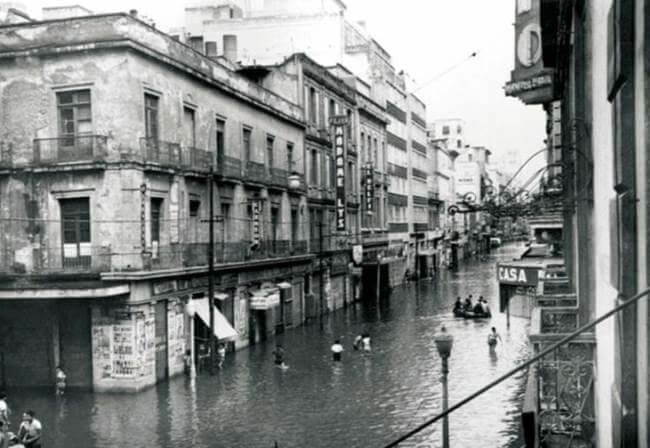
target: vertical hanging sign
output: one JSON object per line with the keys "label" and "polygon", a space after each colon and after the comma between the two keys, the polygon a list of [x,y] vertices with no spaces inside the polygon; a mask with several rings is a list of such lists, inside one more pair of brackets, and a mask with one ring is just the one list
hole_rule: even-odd
{"label": "vertical hanging sign", "polygon": [[261,240],[263,237],[262,228],[260,220],[261,210],[261,201],[255,199],[252,203],[252,223],[253,227],[252,236],[252,240],[253,245],[259,245]]}
{"label": "vertical hanging sign", "polygon": [[345,175],[346,129],[348,122],[348,117],[345,115],[330,116],[330,124],[333,128],[334,142],[334,149],[336,173],[336,231],[346,231],[346,208]]}
{"label": "vertical hanging sign", "polygon": [[366,167],[365,190],[365,200],[366,210],[368,215],[372,215],[374,211],[374,171],[372,162],[368,162]]}

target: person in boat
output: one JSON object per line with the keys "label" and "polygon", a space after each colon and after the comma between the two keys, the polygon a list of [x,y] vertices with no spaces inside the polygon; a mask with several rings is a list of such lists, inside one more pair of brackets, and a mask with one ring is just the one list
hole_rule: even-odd
{"label": "person in boat", "polygon": [[471,311],[473,310],[472,299],[472,295],[470,295],[466,298],[464,306],[464,311]]}
{"label": "person in boat", "polygon": [[458,313],[463,311],[463,305],[460,296],[458,296],[454,305],[454,310],[453,308],[454,313]]}
{"label": "person in boat", "polygon": [[472,311],[473,311],[475,316],[482,316],[483,314],[483,308],[480,299],[478,300],[474,306]]}
{"label": "person in boat", "polygon": [[486,300],[481,296],[479,300],[481,302],[482,308],[482,312],[485,316],[490,317],[491,317],[491,312],[488,304]]}

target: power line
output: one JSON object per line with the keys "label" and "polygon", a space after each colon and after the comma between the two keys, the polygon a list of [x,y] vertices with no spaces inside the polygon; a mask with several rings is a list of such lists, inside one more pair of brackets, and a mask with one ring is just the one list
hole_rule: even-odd
{"label": "power line", "polygon": [[407,93],[407,95],[413,94],[419,91],[433,82],[437,80],[452,71],[464,64],[469,60],[477,56],[479,52],[474,51],[467,57],[461,61],[441,72],[436,75],[432,78],[426,81]]}

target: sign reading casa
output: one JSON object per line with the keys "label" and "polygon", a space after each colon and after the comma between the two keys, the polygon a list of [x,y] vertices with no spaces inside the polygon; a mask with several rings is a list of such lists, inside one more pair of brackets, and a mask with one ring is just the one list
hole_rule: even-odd
{"label": "sign reading casa", "polygon": [[501,284],[536,286],[539,279],[539,271],[537,268],[533,268],[517,266],[497,265],[497,275],[498,279]]}

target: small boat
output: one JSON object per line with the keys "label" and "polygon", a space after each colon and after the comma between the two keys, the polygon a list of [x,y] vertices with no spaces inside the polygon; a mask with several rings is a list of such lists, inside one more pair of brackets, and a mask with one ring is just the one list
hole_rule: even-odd
{"label": "small boat", "polygon": [[454,309],[454,316],[459,318],[472,319],[487,319],[491,318],[491,314],[489,313],[476,313],[472,311],[467,311],[460,309]]}

